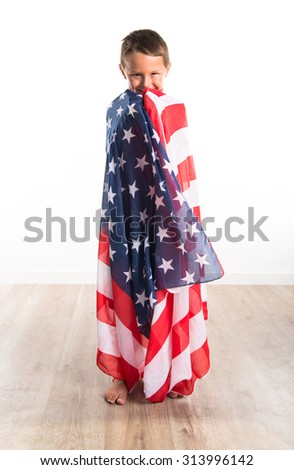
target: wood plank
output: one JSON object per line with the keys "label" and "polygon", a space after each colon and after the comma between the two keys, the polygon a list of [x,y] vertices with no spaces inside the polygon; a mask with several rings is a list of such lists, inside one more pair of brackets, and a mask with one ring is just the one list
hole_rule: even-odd
{"label": "wood plank", "polygon": [[211,354],[212,369],[203,380],[197,382],[195,391],[191,396],[176,400],[166,399],[163,403],[151,404],[144,398],[142,382],[137,383],[125,406],[108,405],[103,398],[104,391],[109,385],[111,379],[97,369],[95,362],[96,344],[95,285],[36,285],[0,285],[0,350],[1,356],[0,373],[0,448],[5,449],[262,449],[294,449],[294,379],[293,375],[294,355],[293,336],[294,286],[268,285],[207,285],[209,319],[206,323]]}

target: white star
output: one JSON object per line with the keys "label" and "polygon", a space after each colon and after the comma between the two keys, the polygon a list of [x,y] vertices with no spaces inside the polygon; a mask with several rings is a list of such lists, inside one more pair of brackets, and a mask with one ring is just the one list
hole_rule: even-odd
{"label": "white star", "polygon": [[117,223],[118,222],[114,222],[110,220],[109,223],[109,230],[113,232],[113,228]]}
{"label": "white star", "polygon": [[144,250],[148,247],[150,247],[150,243],[149,245],[148,240],[149,237],[147,236],[144,241]]}
{"label": "white star", "polygon": [[144,307],[144,304],[147,299],[148,301],[148,297],[145,296],[145,290],[143,290],[141,294],[136,293],[136,294],[138,298],[136,302],[136,304],[139,303]]}
{"label": "white star", "polygon": [[133,244],[132,249],[136,249],[137,253],[139,252],[139,248],[142,242],[138,239],[141,237],[139,236],[137,240],[134,240],[132,244]]}
{"label": "white star", "polygon": [[117,116],[121,116],[122,111],[123,113],[123,108],[121,106],[115,111],[117,112]]}
{"label": "white star", "polygon": [[149,300],[151,308],[153,308],[153,306],[157,301],[157,300],[153,298],[152,293],[151,293],[149,297]]}
{"label": "white star", "polygon": [[198,258],[199,259],[195,260],[196,262],[200,263],[200,267],[202,268],[204,264],[209,265],[210,263],[205,260],[207,259],[205,259],[207,255],[208,254],[206,254],[202,256],[201,256],[196,253],[196,254]]}
{"label": "white star", "polygon": [[128,272],[124,272],[124,273],[126,276],[126,283],[131,280],[132,280],[132,271],[130,267]]}
{"label": "white star", "polygon": [[190,273],[187,271],[185,271],[186,275],[183,279],[182,277],[181,280],[183,280],[187,282],[188,283],[193,283],[194,281],[194,274],[196,273]]}
{"label": "white star", "polygon": [[164,273],[166,273],[168,269],[174,270],[174,269],[171,265],[171,264],[173,260],[174,259],[168,260],[164,260],[166,259],[162,258],[163,263],[161,263],[163,264],[158,266],[163,269],[164,269]]}
{"label": "white star", "polygon": [[165,229],[159,226],[158,229],[157,237],[158,236],[160,237],[160,241],[162,241],[164,237],[166,237],[170,238],[171,237],[167,234],[168,230],[169,229]]}
{"label": "white star", "polygon": [[159,143],[160,139],[155,129],[153,129],[153,133],[152,138],[155,139],[156,139],[157,143]]}
{"label": "white star", "polygon": [[132,198],[135,198],[135,194],[137,190],[138,191],[140,189],[135,186],[136,182],[136,179],[132,185],[129,185],[129,190],[130,194],[134,197]]}
{"label": "white star", "polygon": [[148,142],[147,134],[145,132],[144,137],[144,142]]}
{"label": "white star", "polygon": [[166,161],[166,164],[162,167],[165,168],[170,172],[168,173],[172,173],[173,169],[171,163],[172,162]]}
{"label": "white star", "polygon": [[110,248],[109,249],[110,253],[110,257],[113,262],[113,256],[115,252],[116,254],[116,251],[115,251]]}
{"label": "white star", "polygon": [[163,202],[162,201],[163,197],[164,198],[163,196],[159,197],[156,195],[155,194],[156,198],[155,202],[157,209],[161,206],[165,206]]}
{"label": "white star", "polygon": [[149,193],[146,195],[151,197],[151,200],[155,194],[155,186],[152,186],[148,185],[149,187]]}
{"label": "white star", "polygon": [[137,164],[135,167],[136,168],[141,168],[142,171],[144,171],[144,166],[151,164],[148,162],[146,162],[146,155],[145,155],[141,158],[136,157],[138,163]]}
{"label": "white star", "polygon": [[125,191],[125,188],[121,187],[121,192]]}
{"label": "white star", "polygon": [[172,199],[174,200],[178,200],[178,201],[180,204],[181,207],[183,204],[184,201],[185,203],[185,199],[182,193],[177,190],[176,189],[177,195],[178,196]]}
{"label": "white star", "polygon": [[189,232],[191,237],[193,237],[194,233],[198,233],[200,232],[197,228],[195,223],[192,222],[192,224],[187,223],[187,227],[188,226],[185,230],[184,228],[184,232]]}
{"label": "white star", "polygon": [[164,185],[164,181],[161,181],[159,184],[162,191],[162,192],[166,191],[163,186]]}
{"label": "white star", "polygon": [[116,165],[114,161],[114,157],[111,162],[109,164],[109,173],[112,172],[115,174],[115,169]]}
{"label": "white star", "polygon": [[106,181],[104,184],[104,190],[102,191],[107,192],[108,190],[108,184]]}
{"label": "white star", "polygon": [[126,248],[126,255],[128,252],[128,245],[126,242],[124,245]]}
{"label": "white star", "polygon": [[109,201],[114,204],[113,198],[114,198],[115,195],[116,197],[116,193],[113,193],[111,187],[108,192],[108,201]]}
{"label": "white star", "polygon": [[135,134],[132,134],[131,130],[131,126],[129,130],[127,130],[123,129],[123,130],[125,134],[122,140],[127,140],[129,144],[131,139],[131,138],[135,137]]}
{"label": "white star", "polygon": [[124,92],[120,95],[119,100],[123,100],[125,97],[126,93]]}
{"label": "white star", "polygon": [[115,131],[112,136],[112,140],[111,142],[112,144],[115,140],[117,134]]}
{"label": "white star", "polygon": [[183,254],[188,252],[187,251],[186,249],[185,251],[184,244],[185,243],[180,243],[182,244],[176,248],[179,249],[181,249]]}
{"label": "white star", "polygon": [[157,174],[155,165],[153,165],[152,168],[152,172],[155,177],[156,175]]}
{"label": "white star", "polygon": [[141,221],[142,219],[144,223],[147,218],[148,220],[148,214],[145,212],[147,211],[146,207],[142,213],[141,211],[139,212],[140,214]]}
{"label": "white star", "polygon": [[107,128],[110,129],[111,128],[111,124],[112,118],[109,117],[106,124]]}
{"label": "white star", "polygon": [[155,162],[157,158],[157,155],[155,151],[153,149],[151,154],[152,156],[153,162]]}
{"label": "white star", "polygon": [[134,107],[136,103],[132,103],[131,105],[128,105],[129,110],[128,115],[132,115],[132,117],[134,117],[134,113],[138,113],[137,112],[134,108]]}
{"label": "white star", "polygon": [[122,152],[121,157],[118,157],[119,163],[119,167],[123,169],[124,170],[123,166],[126,162],[126,160],[124,160],[124,155]]}
{"label": "white star", "polygon": [[111,108],[113,103],[112,102],[107,106],[107,110]]}

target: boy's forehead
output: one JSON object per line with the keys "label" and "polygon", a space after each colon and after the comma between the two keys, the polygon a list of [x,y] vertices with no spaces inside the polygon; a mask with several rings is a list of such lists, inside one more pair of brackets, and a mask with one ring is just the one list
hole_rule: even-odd
{"label": "boy's forehead", "polygon": [[129,52],[125,57],[125,64],[128,69],[131,69],[143,67],[150,67],[152,68],[165,67],[164,63],[164,59],[163,56],[154,56],[145,54],[138,52]]}

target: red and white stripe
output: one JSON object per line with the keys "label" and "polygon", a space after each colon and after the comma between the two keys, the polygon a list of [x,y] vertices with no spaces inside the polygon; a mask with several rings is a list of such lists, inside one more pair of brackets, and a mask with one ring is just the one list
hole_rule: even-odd
{"label": "red and white stripe", "polygon": [[[115,282],[111,277],[109,258],[109,246],[107,228],[105,228],[103,243],[99,243],[98,253],[96,305],[98,342],[97,355],[97,365],[103,372],[119,379],[125,379],[129,392],[139,379],[143,378],[145,398],[152,402],[159,402],[164,400],[168,392],[172,390],[187,396],[193,392],[196,380],[205,376],[210,369],[210,358],[204,322],[208,316],[206,289],[205,283],[156,291],[157,302],[154,307],[150,336],[149,340],[139,333],[136,321],[134,302]],[[165,148],[183,193],[194,213],[201,223],[196,174],[193,158],[188,144],[189,140],[185,108],[183,104],[160,92],[156,93],[147,90],[144,94],[144,105]]]}

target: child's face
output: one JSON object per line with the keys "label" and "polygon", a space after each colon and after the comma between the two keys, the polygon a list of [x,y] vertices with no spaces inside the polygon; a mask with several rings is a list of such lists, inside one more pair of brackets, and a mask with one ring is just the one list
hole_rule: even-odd
{"label": "child's face", "polygon": [[162,90],[164,85],[164,80],[168,73],[170,68],[170,63],[166,68],[162,56],[152,56],[141,53],[137,53],[133,52],[128,54],[125,59],[123,68],[120,64],[120,69],[125,79],[127,79],[129,87],[134,93],[142,93],[145,87],[153,89]]}

